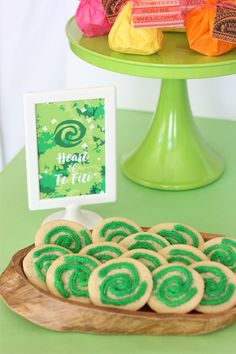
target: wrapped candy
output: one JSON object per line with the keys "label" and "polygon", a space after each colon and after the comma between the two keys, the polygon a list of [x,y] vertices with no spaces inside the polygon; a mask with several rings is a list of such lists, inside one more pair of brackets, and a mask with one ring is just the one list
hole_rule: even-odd
{"label": "wrapped candy", "polygon": [[111,26],[108,21],[106,15],[104,8],[102,4],[101,0],[81,0],[75,15],[76,22],[78,26],[84,34],[84,35],[88,37],[105,35],[110,32]]}
{"label": "wrapped candy", "polygon": [[209,56],[216,56],[221,55],[231,50],[236,47],[235,43],[226,42],[219,39],[213,38],[212,35],[215,20],[216,12],[216,0],[208,0],[208,3],[204,6],[195,8],[191,11],[186,13],[185,22],[186,33],[188,40],[190,48],[202,54]]}
{"label": "wrapped candy", "polygon": [[148,55],[152,54],[156,52],[161,48],[163,39],[163,34],[159,29],[153,28],[135,28],[132,26],[131,19],[132,4],[129,1],[123,8],[119,14],[109,34],[108,39],[110,48],[115,51],[124,53],[135,54]]}

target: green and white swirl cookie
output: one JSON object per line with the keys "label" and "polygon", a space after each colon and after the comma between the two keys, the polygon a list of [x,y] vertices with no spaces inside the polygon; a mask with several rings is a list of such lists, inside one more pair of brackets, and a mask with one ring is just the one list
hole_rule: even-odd
{"label": "green and white swirl cookie", "polygon": [[127,237],[120,242],[120,246],[121,245],[129,250],[138,249],[145,249],[155,251],[157,252],[163,248],[168,246],[171,244],[163,237],[159,236],[154,233],[148,232],[140,232],[131,235]]}
{"label": "green and white swirl cookie", "polygon": [[109,307],[116,307],[128,310],[132,310],[134,311],[138,310],[144,306],[150,296],[152,288],[152,277],[150,272],[147,267],[138,261],[130,258],[122,257],[109,261],[96,268],[90,277],[88,286],[90,299],[94,305]]}
{"label": "green and white swirl cookie", "polygon": [[158,224],[151,227],[151,228],[147,231],[152,232],[165,238],[169,241],[170,244],[187,244],[197,248],[199,248],[203,245],[204,241],[204,240],[201,234],[193,228],[187,225],[180,223],[164,223],[162,224]]}
{"label": "green and white swirl cookie", "polygon": [[148,304],[156,313],[187,313],[195,309],[201,301],[204,290],[204,282],[200,275],[192,269],[183,265],[165,265],[158,268],[152,273],[153,281],[153,289]]}
{"label": "green and white swirl cookie", "polygon": [[203,245],[201,249],[208,258],[212,261],[218,262],[228,267],[234,272],[236,273],[236,240],[232,238],[226,237],[217,237],[213,239],[208,241]]}
{"label": "green and white swirl cookie", "polygon": [[98,223],[96,225],[93,231],[92,232],[92,237],[93,243],[108,241],[116,242],[118,243],[131,234],[133,234],[142,231],[141,227],[134,222],[128,219],[124,218],[116,217],[112,217],[114,218],[110,218],[104,219]]}
{"label": "green and white swirl cookie", "polygon": [[161,265],[165,265],[168,264],[167,260],[161,255],[157,252],[145,249],[135,249],[126,252],[120,257],[126,257],[135,259],[141,262],[152,272],[157,268],[161,266]]}
{"label": "green and white swirl cookie", "polygon": [[160,249],[160,254],[167,259],[168,263],[175,263],[187,265],[187,266],[197,262],[206,261],[210,260],[209,259],[201,250],[192,246],[181,244],[176,244],[167,247],[161,250]]}
{"label": "green and white swirl cookie", "polygon": [[197,307],[196,310],[203,313],[217,313],[225,311],[231,308],[236,305],[236,277],[234,273],[228,268],[222,264],[215,262],[209,261],[207,262],[202,262],[196,263],[191,266],[194,269],[200,274],[204,281],[204,295],[200,303]]}
{"label": "green and white swirl cookie", "polygon": [[91,256],[95,258],[102,263],[104,263],[110,260],[121,256],[123,253],[127,251],[125,248],[114,242],[100,242],[98,243],[89,245],[83,248],[79,253],[81,255],[87,255]]}
{"label": "green and white swirl cookie", "polygon": [[30,282],[44,290],[47,290],[46,281],[46,274],[48,270],[51,265],[57,258],[67,254],[72,253],[66,249],[56,245],[40,245],[30,250],[23,260],[23,269],[26,276]]}
{"label": "green and white swirl cookie", "polygon": [[91,274],[97,266],[101,264],[98,260],[90,256],[81,256],[77,254],[71,254],[59,258],[54,262],[52,264],[47,273],[46,277],[46,281],[48,289],[53,295],[66,299],[70,301],[74,301],[84,303],[90,303],[88,291],[88,284],[89,278]]}
{"label": "green and white swirl cookie", "polygon": [[48,222],[42,225],[36,234],[35,239],[35,245],[48,244],[55,244],[63,247],[68,249],[74,253],[78,253],[82,248],[92,243],[91,238],[91,234],[89,230],[83,226],[75,222],[67,220],[56,220]]}

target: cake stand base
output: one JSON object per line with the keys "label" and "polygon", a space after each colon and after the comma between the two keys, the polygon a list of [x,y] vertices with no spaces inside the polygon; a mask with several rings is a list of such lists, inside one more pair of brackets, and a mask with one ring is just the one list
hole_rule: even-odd
{"label": "cake stand base", "polygon": [[151,126],[143,141],[135,150],[123,157],[122,166],[123,173],[130,179],[137,183],[151,188],[169,190],[185,190],[197,188],[208,184],[220,177],[224,169],[224,165],[223,161],[207,144],[198,131],[194,122],[189,102],[186,80],[178,79],[163,79],[161,89],[158,106]]}

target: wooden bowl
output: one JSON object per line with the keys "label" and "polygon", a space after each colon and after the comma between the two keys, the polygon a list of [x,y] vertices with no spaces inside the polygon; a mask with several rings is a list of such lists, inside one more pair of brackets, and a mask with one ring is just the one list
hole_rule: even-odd
{"label": "wooden bowl", "polygon": [[[216,331],[229,325],[236,320],[236,307],[224,312],[217,314],[204,314],[193,312],[186,314],[158,314],[146,307],[139,311],[130,311],[119,309],[108,308],[85,304],[79,304],[75,302],[70,302],[56,297],[38,288],[30,283],[25,276],[22,269],[22,262],[24,257],[34,245],[32,245],[21,250],[14,255],[10,263],[0,277],[0,293],[7,306],[13,311],[32,322],[46,328],[59,331],[80,332],[103,334],[130,334],[161,335],[197,335]],[[202,233],[205,240],[211,239],[220,235]]]}

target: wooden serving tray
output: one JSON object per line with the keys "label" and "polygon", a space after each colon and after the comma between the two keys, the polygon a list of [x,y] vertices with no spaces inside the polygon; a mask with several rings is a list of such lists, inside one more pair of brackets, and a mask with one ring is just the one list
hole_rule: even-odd
{"label": "wooden serving tray", "polygon": [[[38,288],[30,283],[25,276],[22,269],[22,261],[24,257],[34,245],[32,245],[21,250],[14,255],[10,263],[0,277],[0,294],[7,306],[19,315],[34,323],[46,328],[59,331],[80,332],[103,334],[131,334],[162,335],[195,335],[213,332],[229,325],[236,320],[236,307],[230,310],[217,314],[201,314],[196,312],[192,312],[188,314],[158,314],[154,312],[147,307],[139,311],[130,311],[119,309],[108,308],[66,301],[56,297]],[[220,235],[201,233],[206,241]]]}

